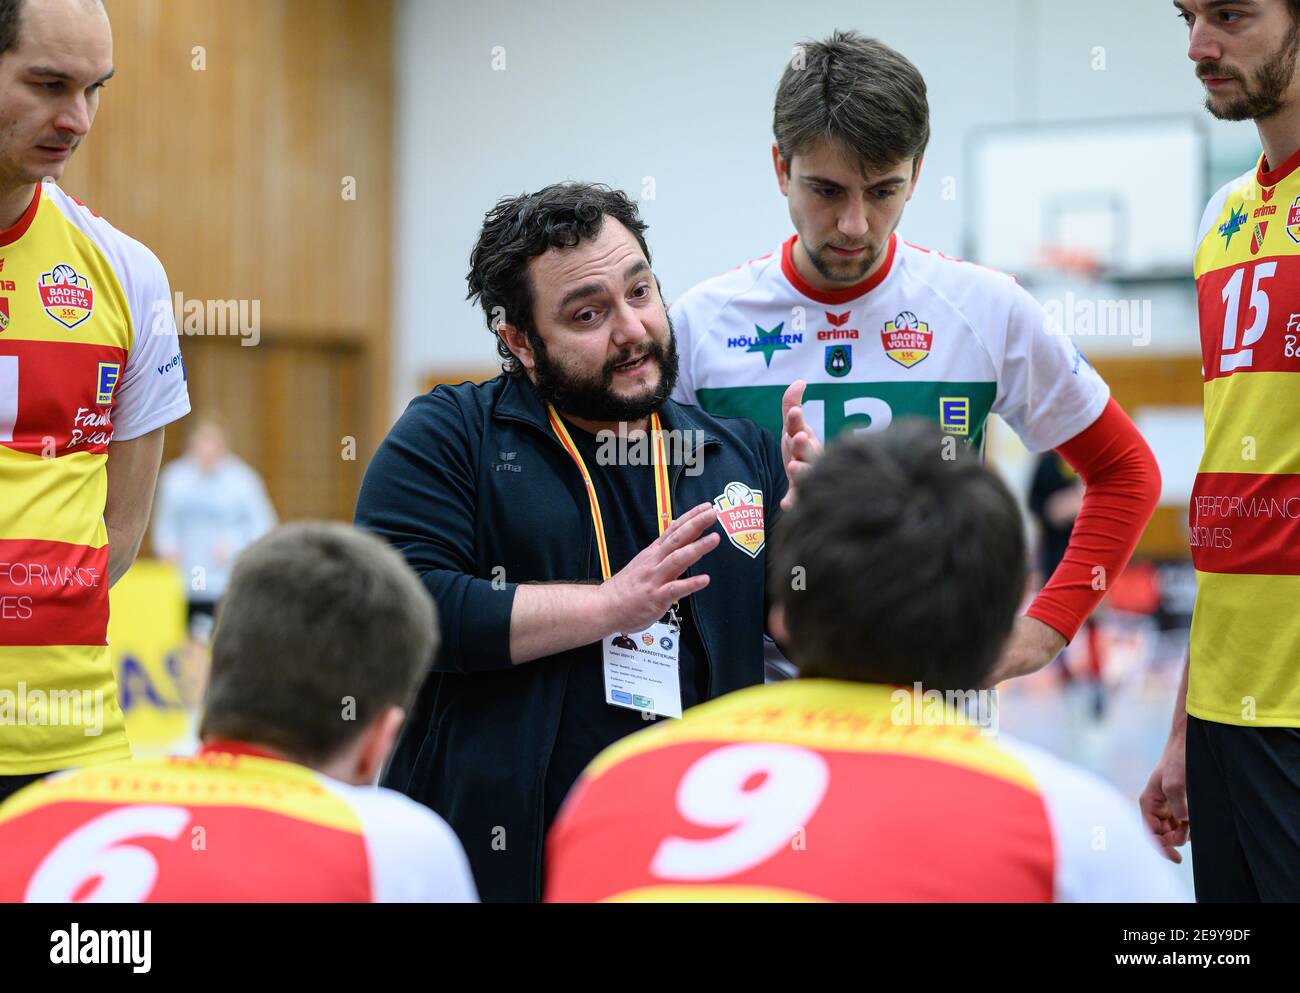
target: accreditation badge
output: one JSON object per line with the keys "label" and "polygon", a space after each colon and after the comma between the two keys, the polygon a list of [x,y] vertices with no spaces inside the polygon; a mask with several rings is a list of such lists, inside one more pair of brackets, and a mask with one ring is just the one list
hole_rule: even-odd
{"label": "accreditation badge", "polygon": [[682,715],[679,658],[680,654],[680,624],[670,615],[645,630],[633,632],[619,632],[606,636],[602,641],[602,653],[606,702],[612,705],[679,719]]}

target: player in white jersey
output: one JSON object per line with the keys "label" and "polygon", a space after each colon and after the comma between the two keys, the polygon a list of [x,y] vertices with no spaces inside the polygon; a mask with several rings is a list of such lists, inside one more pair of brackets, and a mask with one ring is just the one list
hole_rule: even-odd
{"label": "player in white jersey", "polygon": [[1048,321],[1045,311],[1012,277],[906,243],[895,232],[918,181],[930,131],[925,82],[911,63],[889,47],[853,32],[836,32],[829,40],[800,45],[777,90],[772,153],[777,179],[797,232],[772,252],[689,289],[670,309],[680,355],[680,379],[673,398],[719,414],[745,416],[780,434],[793,477],[827,440],[846,430],[880,430],[907,414],[931,418],[950,436],[979,448],[989,413],[1000,414],[1033,452],[1057,449],[1089,487],[1064,560],[1018,624],[994,673],[994,680],[1035,671],[1056,657],[1104,595],[1107,580],[1124,569],[1159,497],[1159,473],[1150,450],[1082,353]]}

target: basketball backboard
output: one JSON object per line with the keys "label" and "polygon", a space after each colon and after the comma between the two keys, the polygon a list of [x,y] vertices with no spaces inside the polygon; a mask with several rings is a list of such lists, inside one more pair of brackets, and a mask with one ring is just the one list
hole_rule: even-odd
{"label": "basketball backboard", "polygon": [[974,131],[968,142],[968,175],[975,191],[967,200],[964,257],[1033,282],[1037,275],[1089,268],[1094,276],[1111,280],[1185,279],[1191,269],[1195,233],[1208,197],[1208,140],[1199,120],[1191,117],[1160,117],[992,127]]}

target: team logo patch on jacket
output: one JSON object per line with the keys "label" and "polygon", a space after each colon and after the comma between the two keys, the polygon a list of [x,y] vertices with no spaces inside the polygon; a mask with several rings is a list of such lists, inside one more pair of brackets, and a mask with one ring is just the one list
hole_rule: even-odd
{"label": "team logo patch on jacket", "polygon": [[1293,202],[1288,212],[1287,219],[1287,232],[1293,242],[1300,244],[1300,196],[1297,196]]}
{"label": "team logo patch on jacket", "polygon": [[9,302],[8,297],[0,297],[0,332],[6,331],[10,323]]}
{"label": "team logo patch on jacket", "polygon": [[70,329],[75,327],[89,318],[93,312],[94,292],[87,279],[79,274],[70,264],[62,263],[40,276],[38,288],[42,307],[51,318]]}
{"label": "team logo patch on jacket", "polygon": [[727,484],[722,494],[712,501],[719,515],[719,521],[731,542],[742,551],[755,559],[765,544],[765,522],[762,492],[754,489],[741,482],[733,481]]}
{"label": "team logo patch on jacket", "polygon": [[933,336],[928,324],[919,321],[914,313],[906,311],[901,313],[880,332],[885,353],[887,357],[909,369],[926,358],[931,351]]}

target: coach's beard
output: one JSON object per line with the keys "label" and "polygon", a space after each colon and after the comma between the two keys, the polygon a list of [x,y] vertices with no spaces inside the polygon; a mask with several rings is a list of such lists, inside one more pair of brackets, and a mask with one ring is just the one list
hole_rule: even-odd
{"label": "coach's beard", "polygon": [[561,413],[587,420],[609,422],[636,421],[659,409],[670,396],[677,382],[679,364],[674,332],[669,320],[670,339],[667,349],[657,341],[648,340],[645,353],[658,365],[660,373],[659,382],[654,389],[638,397],[624,397],[613,391],[614,367],[636,357],[636,353],[630,350],[606,362],[599,375],[593,379],[583,378],[572,374],[550,358],[540,338],[532,342],[535,360],[534,385],[543,402],[549,402]]}

